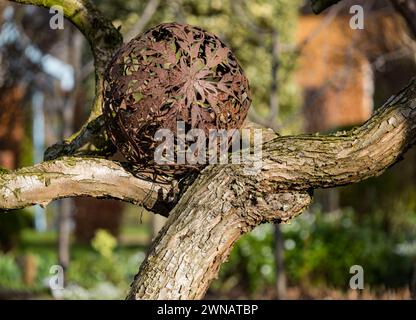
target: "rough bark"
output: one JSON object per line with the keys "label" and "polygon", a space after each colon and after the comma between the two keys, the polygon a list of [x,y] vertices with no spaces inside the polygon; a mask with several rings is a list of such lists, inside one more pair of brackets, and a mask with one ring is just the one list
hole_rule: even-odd
{"label": "rough bark", "polygon": [[311,136],[278,137],[264,144],[263,155],[264,163],[261,172],[255,175],[246,176],[240,166],[232,165],[208,167],[185,193],[171,213],[165,226],[159,234],[132,285],[128,298],[133,299],[195,299],[202,298],[212,280],[217,276],[219,267],[227,258],[234,243],[241,235],[263,222],[284,222],[296,216],[310,203],[311,199],[307,191],[320,187],[332,187],[360,181],[367,178],[378,175],[401,158],[404,152],[416,141],[416,83],[414,79],[407,88],[394,97],[367,122],[362,126],[351,131],[328,136]]}
{"label": "rough bark", "polygon": [[[263,145],[263,168],[257,175],[248,175],[242,166],[232,164],[207,167],[185,193],[171,213],[166,224],[155,241],[132,286],[129,298],[151,298],[188,299],[201,298],[215,277],[222,262],[226,260],[235,241],[244,233],[263,222],[284,222],[299,214],[310,202],[310,191],[319,187],[332,187],[360,181],[367,178],[378,175],[401,158],[406,150],[416,141],[416,79],[410,84],[381,108],[368,122],[356,129],[327,136],[311,135],[287,137],[277,137]],[[3,208],[19,207],[36,202],[46,203],[54,198],[65,196],[86,195],[101,197],[112,197],[137,203],[145,199],[152,184],[138,179],[115,163],[104,159],[67,158],[41,164],[32,168],[3,173],[0,179]],[[153,206],[161,189],[152,192],[145,202],[146,206]]]}
{"label": "rough bark", "polygon": [[23,168],[15,171],[0,170],[0,209],[4,210],[21,208],[36,204],[45,206],[52,200],[69,197],[80,196],[87,196],[99,198],[112,198],[144,206],[150,209],[157,208],[159,213],[166,215],[167,209],[163,210],[163,206],[169,202],[170,185],[155,184],[149,179],[136,177],[120,164],[106,159],[68,157],[57,160],[49,161],[30,167]]}
{"label": "rough bark", "polygon": [[300,213],[310,203],[311,197],[307,192],[285,192],[274,194],[263,195],[261,190],[257,188],[253,176],[238,178],[237,167],[229,166],[221,167],[217,166],[205,169],[203,173],[181,199],[170,215],[165,225],[152,245],[148,255],[133,283],[128,298],[133,299],[199,299],[203,297],[212,280],[216,278],[221,265],[227,258],[235,242],[243,234],[263,222],[286,221]]}
{"label": "rough bark", "polygon": [[[248,181],[256,186],[263,193],[279,190],[297,190],[302,191],[317,188],[328,188],[358,182],[367,178],[379,175],[387,168],[400,159],[404,153],[415,141],[416,133],[416,80],[412,80],[410,84],[388,102],[371,119],[361,126],[350,131],[337,133],[332,135],[312,135],[277,137],[263,144],[263,163],[261,173],[253,176]],[[116,162],[95,158],[81,158],[69,157],[61,160],[45,162],[39,165],[10,172],[6,171],[0,174],[0,186],[2,193],[0,200],[0,207],[4,209],[18,208],[37,203],[45,203],[58,198],[80,195],[99,197],[111,197],[136,203],[140,203],[144,195],[153,187],[152,196],[144,203],[151,208],[157,192],[167,194],[170,186],[152,183],[136,177]],[[220,166],[233,171],[236,179],[248,179],[243,166],[228,164]],[[134,195],[134,187],[147,191]],[[45,181],[54,181],[58,178],[60,185],[47,183]],[[9,190],[20,190],[18,196]],[[193,185],[189,191],[193,193]]]}
{"label": "rough bark", "polygon": [[[165,225],[154,242],[133,283],[128,297],[132,299],[191,299],[202,298],[213,279],[217,276],[220,266],[227,258],[234,243],[243,234],[263,222],[285,222],[299,214],[311,201],[311,194],[314,188],[327,188],[356,182],[378,175],[399,160],[416,139],[416,79],[397,95],[389,100],[370,120],[357,129],[326,136],[310,135],[274,138],[263,145],[263,165],[260,172],[254,175],[247,175],[244,167],[232,164],[207,167],[182,195],[183,188],[152,183],[131,173],[129,169],[113,161],[95,158],[64,158],[13,171],[0,170],[0,209],[18,208],[36,203],[46,204],[53,199],[80,195],[98,197],[109,197],[144,205],[159,213],[177,201]],[[96,33],[103,35],[96,24],[89,24],[95,17],[111,30],[104,35],[112,35],[114,30],[91,5],[83,1],[26,0],[17,2],[48,6],[60,3],[68,7],[65,12],[90,40],[93,47],[100,43],[105,47],[106,41],[99,37],[95,39]],[[78,146],[72,149],[58,148],[51,154],[55,157],[78,150]],[[101,61],[101,51],[97,49],[96,61]],[[330,4],[337,1],[318,1],[313,2]],[[94,110],[98,110],[96,104],[91,117],[97,120]],[[77,139],[78,135],[64,145],[70,144]],[[77,17],[84,17],[83,22],[77,22]]]}
{"label": "rough bark", "polygon": [[287,189],[328,188],[358,182],[367,178],[380,175],[387,168],[399,160],[402,156],[415,142],[416,116],[416,82],[414,78],[410,84],[398,94],[392,98],[381,108],[363,125],[353,130],[326,136],[314,135],[283,137],[275,139],[264,145],[264,163],[263,170],[271,172],[267,184],[276,183],[280,189]]}

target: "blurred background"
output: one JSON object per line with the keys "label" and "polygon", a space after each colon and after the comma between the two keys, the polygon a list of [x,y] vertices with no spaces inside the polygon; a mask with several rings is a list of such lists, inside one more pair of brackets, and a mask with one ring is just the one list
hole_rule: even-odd
{"label": "blurred background", "polygon": [[[157,23],[174,21],[198,25],[216,34],[234,50],[249,78],[254,96],[249,118],[282,134],[325,133],[348,129],[366,121],[376,109],[408,82],[416,73],[416,45],[402,19],[387,0],[343,1],[316,17],[310,10],[309,1],[297,0],[94,0],[95,4],[118,26],[127,41]],[[206,297],[210,299],[246,298],[269,299],[416,299],[416,148],[407,153],[405,159],[381,176],[352,186],[316,191],[314,205],[287,226],[262,225],[238,241],[227,263],[222,266],[219,279],[214,282]],[[152,239],[164,223],[164,218],[149,214],[142,208],[114,201],[78,198],[56,201],[44,209],[38,206],[0,214],[0,298],[123,299]],[[63,29],[52,30],[48,25],[53,14],[47,10],[29,6],[19,6],[0,0],[0,167],[12,169],[41,162],[45,148],[76,131],[87,117],[94,90],[94,78],[91,52],[83,36],[66,20]],[[364,290],[350,290],[350,268],[355,264],[364,268]],[[350,6],[358,4],[364,8],[364,29],[350,29]],[[61,265],[65,273],[65,290],[50,290],[49,280],[55,275],[53,265]]]}

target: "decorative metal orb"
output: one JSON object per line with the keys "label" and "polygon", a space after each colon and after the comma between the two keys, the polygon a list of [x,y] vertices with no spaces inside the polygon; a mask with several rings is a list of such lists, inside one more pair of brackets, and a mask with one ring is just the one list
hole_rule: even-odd
{"label": "decorative metal orb", "polygon": [[184,121],[187,130],[194,128],[203,129],[208,135],[209,129],[236,129],[240,128],[247,114],[251,101],[251,96],[248,81],[234,54],[218,37],[197,27],[174,23],[168,23],[159,25],[138,36],[125,45],[117,52],[108,66],[105,78],[105,91],[103,112],[109,137],[123,155],[135,166],[160,174],[181,174],[194,170],[200,170],[200,166],[184,164],[175,164],[167,166],[159,166],[154,159],[155,148],[162,142],[154,140],[155,133],[161,128],[177,132],[177,121]]}

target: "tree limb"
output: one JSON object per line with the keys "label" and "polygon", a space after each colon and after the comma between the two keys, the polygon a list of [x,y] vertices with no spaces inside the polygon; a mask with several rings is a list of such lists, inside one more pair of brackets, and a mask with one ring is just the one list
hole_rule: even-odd
{"label": "tree limb", "polygon": [[409,85],[394,97],[361,127],[348,132],[327,136],[315,136],[311,135],[275,138],[264,145],[262,171],[255,175],[245,175],[241,166],[234,165],[218,166],[211,166],[205,169],[194,183],[185,193],[171,213],[165,226],[158,235],[131,286],[128,299],[199,299],[203,297],[212,280],[217,277],[220,265],[227,259],[234,244],[241,235],[249,231],[259,224],[266,222],[285,222],[298,215],[311,201],[310,192],[316,187],[332,187],[355,182],[378,175],[401,158],[406,150],[416,142],[416,80],[413,80]]}
{"label": "tree limb", "polygon": [[[233,174],[239,181],[256,186],[262,193],[279,192],[290,190],[303,191],[316,188],[327,188],[356,182],[378,175],[401,158],[406,150],[416,141],[416,80],[412,80],[410,84],[388,102],[368,121],[360,127],[347,132],[342,132],[327,136],[312,135],[277,137],[263,144],[262,171],[254,176],[247,176],[244,166],[231,164],[221,166]],[[104,189],[96,189],[85,195],[101,197],[113,196],[119,199],[138,203],[142,200],[140,195],[133,197],[129,188],[124,189],[124,178],[127,174],[132,180],[134,185],[142,183],[133,179],[133,175],[116,163],[111,165],[112,161],[100,159],[76,158],[63,160],[50,161],[30,168],[24,168],[14,172],[0,175],[3,182],[13,178],[23,184],[21,173],[36,172],[57,174],[57,168],[63,171],[64,179],[71,187],[65,188],[65,194],[53,194],[47,199],[41,199],[39,203],[48,202],[54,198],[73,196],[90,188],[93,181],[95,187],[100,184],[112,186],[109,190]],[[32,191],[29,184],[25,188],[28,192],[28,198],[20,197],[20,202],[13,198],[13,193],[4,193],[7,189],[3,189],[3,209],[10,209],[34,203],[32,197],[39,192],[41,187],[51,192],[50,186],[37,184]],[[104,175],[96,175],[95,172],[104,172],[109,166],[114,169],[106,179]],[[89,179],[81,179],[85,173],[85,166],[91,169]],[[71,178],[76,179],[76,185],[70,183]],[[192,185],[189,192],[194,193]],[[94,170],[91,165],[97,165]],[[203,172],[209,172],[209,167]],[[123,179],[116,179],[119,175]],[[69,171],[71,175],[64,174]]]}
{"label": "tree limb", "polygon": [[[208,166],[181,197],[177,188],[156,184],[153,190],[151,183],[132,174],[118,163],[102,159],[74,158],[64,158],[11,172],[0,170],[0,208],[16,208],[36,203],[46,204],[53,199],[68,196],[86,195],[97,197],[111,197],[135,203],[142,203],[156,211],[155,206],[169,198],[179,201],[169,215],[168,221],[153,244],[132,285],[129,295],[131,299],[187,299],[202,298],[212,280],[217,276],[220,265],[226,260],[235,241],[243,234],[263,222],[285,222],[299,214],[311,201],[311,192],[316,188],[327,188],[356,182],[378,175],[399,160],[416,139],[416,79],[397,95],[389,100],[372,118],[359,128],[327,136],[311,135],[275,138],[263,145],[262,168],[256,175],[247,175],[244,166],[231,164]],[[81,12],[85,3],[78,1],[33,0],[17,2],[45,5],[60,3],[81,6]],[[315,10],[319,11],[338,1],[330,0],[314,0]],[[70,154],[77,148],[64,150]],[[67,11],[79,15],[69,7]],[[87,6],[86,12],[95,12]],[[59,156],[59,151],[52,156]]]}
{"label": "tree limb", "polygon": [[40,164],[12,171],[0,170],[0,210],[21,208],[36,204],[46,205],[53,200],[66,197],[87,196],[102,198],[111,198],[142,205],[146,208],[166,216],[170,209],[168,205],[171,194],[171,187],[167,185],[154,183],[148,178],[138,178],[131,173],[120,163],[104,159],[67,157],[56,160],[44,162]]}
{"label": "tree limb", "polygon": [[103,102],[103,77],[106,66],[116,50],[122,45],[122,37],[118,30],[112,25],[111,21],[104,17],[101,13],[92,3],[87,0],[10,0],[22,4],[36,5],[41,7],[50,8],[54,6],[59,6],[63,9],[65,17],[75,25],[84,35],[88,41],[92,50],[94,59],[95,75],[95,97],[91,109],[90,115],[88,120],[78,132],[64,141],[53,146],[48,149],[45,154],[45,159],[54,159],[61,156],[74,154],[79,148],[89,144],[94,135],[101,139],[103,144],[107,141],[101,133],[97,135],[98,130],[92,131],[89,129],[96,126],[89,124],[101,115],[101,110]]}
{"label": "tree limb", "polygon": [[257,189],[253,178],[236,178],[234,170],[236,166],[212,166],[207,168],[188,190],[171,213],[164,227],[154,241],[145,260],[141,265],[140,269],[131,286],[127,299],[202,299],[213,279],[217,277],[221,264],[226,261],[235,242],[244,234],[263,222],[279,222],[286,221],[301,213],[304,208],[310,204],[311,198],[307,192],[286,192],[266,194],[265,190]]}
{"label": "tree limb", "polygon": [[304,190],[308,188],[328,188],[353,183],[379,175],[392,165],[402,158],[404,154],[416,141],[416,79],[413,79],[408,86],[390,100],[382,107],[363,125],[355,129],[330,135],[308,135],[277,138],[264,145],[263,154],[264,167],[263,171],[270,172],[267,183],[276,183],[280,189],[289,189]]}
{"label": "tree limb", "polygon": [[104,117],[101,115],[96,118],[86,123],[79,132],[74,135],[70,141],[68,140],[57,143],[46,149],[44,155],[44,160],[52,160],[66,155],[81,156],[91,156],[108,157],[112,155],[116,152],[116,148],[109,139],[105,131],[104,122]]}

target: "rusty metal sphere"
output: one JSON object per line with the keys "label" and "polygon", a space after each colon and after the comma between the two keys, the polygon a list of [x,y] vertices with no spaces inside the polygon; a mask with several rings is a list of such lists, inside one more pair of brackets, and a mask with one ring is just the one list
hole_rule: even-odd
{"label": "rusty metal sphere", "polygon": [[186,125],[186,130],[193,128],[201,129],[208,133],[209,129],[236,129],[240,128],[247,114],[251,101],[251,96],[248,81],[234,54],[218,37],[197,27],[175,23],[168,23],[158,25],[127,43],[115,54],[106,71],[104,103],[103,112],[109,137],[119,150],[132,164],[162,174],[181,174],[201,167],[184,164],[180,165],[160,166],[154,161],[154,151],[159,143],[153,138],[156,131],[162,128],[176,132],[177,121],[183,121]]}

